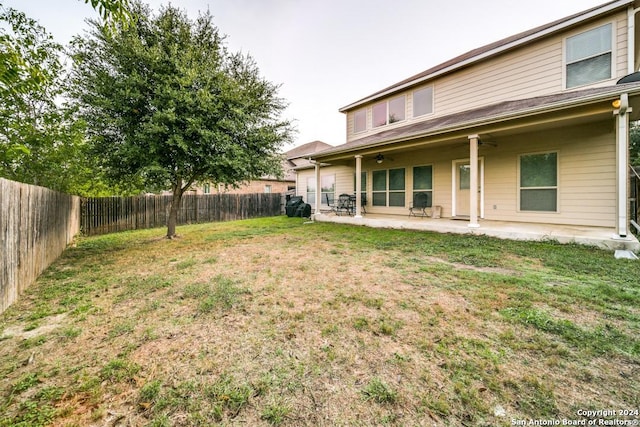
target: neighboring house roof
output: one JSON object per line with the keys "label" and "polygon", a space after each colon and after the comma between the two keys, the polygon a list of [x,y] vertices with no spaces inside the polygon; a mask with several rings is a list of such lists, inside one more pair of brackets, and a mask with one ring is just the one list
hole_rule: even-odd
{"label": "neighboring house roof", "polygon": [[257,179],[252,180],[255,181],[278,181],[291,182],[295,182],[295,173],[292,172],[290,163],[286,160],[286,153],[282,155],[282,159],[281,164],[283,172],[283,176],[281,177],[276,176],[272,175],[264,175]]}
{"label": "neighboring house roof", "polygon": [[535,28],[500,40],[470,51],[406,79],[341,108],[339,112],[346,112],[364,104],[424,82],[467,66],[474,63],[505,52],[546,36],[553,34],[602,15],[628,6],[634,3],[634,0],[615,0],[604,4],[553,22]]}
{"label": "neighboring house roof", "polygon": [[310,142],[294,148],[285,153],[291,171],[295,173],[296,170],[311,168],[315,166],[308,160],[316,153],[324,150],[333,148],[333,146],[324,142],[316,140],[317,141]]}
{"label": "neighboring house roof", "polygon": [[286,152],[283,158],[282,163],[282,167],[284,174],[283,178],[280,180],[285,181],[295,182],[296,179],[295,172],[294,172],[290,162],[288,161],[286,157]]}
{"label": "neighboring house roof", "polygon": [[640,82],[635,82],[605,87],[587,89],[519,100],[507,101],[415,123],[400,127],[382,131],[317,153],[311,157],[316,159],[330,155],[345,153],[362,148],[372,147],[445,133],[538,114],[556,111],[603,101],[624,93],[640,95]]}
{"label": "neighboring house roof", "polygon": [[321,141],[317,140],[299,146],[294,148],[290,150],[285,153],[287,159],[290,160],[302,158],[307,157],[319,151],[332,147],[331,145]]}

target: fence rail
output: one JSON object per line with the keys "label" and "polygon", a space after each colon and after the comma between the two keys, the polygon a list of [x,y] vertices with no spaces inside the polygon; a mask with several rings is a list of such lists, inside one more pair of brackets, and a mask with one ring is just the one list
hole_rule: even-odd
{"label": "fence rail", "polygon": [[0,313],[17,300],[19,296],[64,250],[79,231],[80,198],[50,190],[46,188],[15,182],[0,178]]}
{"label": "fence rail", "polygon": [[[145,196],[90,198],[82,199],[81,230],[86,235],[96,235],[129,230],[152,228],[166,226],[172,197],[168,195],[147,195]],[[263,194],[236,194],[184,195],[182,201],[177,220],[178,225],[203,222],[215,222],[280,215],[282,211],[283,197],[280,193],[265,193]]]}

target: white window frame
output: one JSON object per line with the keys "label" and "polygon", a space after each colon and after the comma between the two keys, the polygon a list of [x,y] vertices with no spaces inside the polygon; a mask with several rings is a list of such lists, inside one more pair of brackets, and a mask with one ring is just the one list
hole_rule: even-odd
{"label": "white window frame", "polygon": [[[406,207],[407,181],[407,167],[393,167],[395,168],[381,169],[372,171],[371,176],[371,181],[372,195],[370,204],[374,207],[401,208]],[[404,185],[402,190],[390,190],[390,170],[404,170]],[[385,190],[375,190],[374,183],[374,174],[377,172],[385,172]],[[403,193],[404,197],[403,206],[390,205],[390,193]],[[374,199],[376,194],[382,194],[385,193],[385,205],[374,205]]]}
{"label": "white window frame", "polygon": [[[560,153],[558,149],[538,152],[524,153],[518,155],[517,174],[517,211],[520,213],[547,214],[560,214]],[[521,183],[522,163],[522,157],[527,156],[550,154],[553,154],[554,152],[556,156],[556,186],[525,187],[522,187]],[[556,211],[546,210],[523,210],[521,207],[522,200],[521,199],[521,193],[523,189],[526,190],[542,190],[555,189],[556,193]]]}
{"label": "white window frame", "polygon": [[[314,207],[315,207],[315,201],[316,197],[315,196],[317,191],[316,184],[316,180],[315,176],[311,176],[313,177],[307,177],[306,188],[305,187],[306,193],[307,203]],[[310,191],[310,188],[314,189],[312,190],[314,191]],[[312,196],[309,195],[311,194]]]}
{"label": "white window frame", "polygon": [[[336,174],[330,174],[326,175],[321,175],[320,181],[321,183],[320,193],[321,195],[321,205],[322,205],[327,207],[325,194],[332,194],[334,195],[333,200],[337,199],[336,198],[335,196],[336,190]],[[334,178],[333,179],[333,184],[332,191],[324,191],[324,189],[322,185],[323,184],[323,180],[324,178],[328,178],[330,177]]]}
{"label": "white window frame", "polygon": [[[563,43],[563,87],[566,89],[573,89],[603,82],[613,79],[617,74],[616,66],[615,47],[617,44],[617,30],[615,22],[608,22],[602,24],[596,25],[587,29],[570,35],[564,38]],[[567,61],[568,50],[567,45],[567,41],[572,38],[582,35],[594,30],[605,27],[606,26],[611,26],[611,45],[609,51],[604,51],[592,56],[578,59],[571,62]],[[568,69],[569,65],[605,54],[610,53],[611,57],[610,70],[610,74],[609,78],[599,80],[595,80],[588,83],[572,86],[568,86]]]}
{"label": "white window frame", "polygon": [[[353,114],[353,134],[365,132],[367,129],[367,113],[366,108],[361,108],[363,109],[356,110]],[[358,130],[357,125],[356,127],[357,121],[357,116],[360,112],[364,117],[364,128],[360,130]]]}
{"label": "white window frame", "polygon": [[[434,86],[432,85],[430,86],[422,87],[422,88],[414,90],[412,93],[412,117],[415,118],[429,116],[434,114],[434,108],[435,110],[434,101]],[[416,103],[415,102],[415,95],[416,93],[428,89],[432,90],[431,91],[431,106],[430,111],[419,115],[416,115],[415,108]]]}
{"label": "white window frame", "polygon": [[[429,202],[432,204],[428,207],[432,207],[433,205],[434,169],[434,164],[424,164],[422,165],[416,165],[411,167],[411,180],[412,178],[411,193],[412,194],[411,201],[413,201],[414,194],[422,192],[429,193],[430,197]],[[431,188],[427,189],[428,188],[415,188],[415,168],[430,167],[431,169]]]}
{"label": "white window frame", "polygon": [[[371,127],[374,128],[385,126],[392,124],[403,122],[407,120],[407,96],[404,94],[392,97],[384,101],[378,102],[372,105],[372,120]],[[404,114],[403,118],[392,122],[390,122],[390,110],[389,106],[390,102],[401,98],[403,99],[404,110]],[[376,124],[375,116],[374,112],[375,106],[385,105],[385,124]]]}

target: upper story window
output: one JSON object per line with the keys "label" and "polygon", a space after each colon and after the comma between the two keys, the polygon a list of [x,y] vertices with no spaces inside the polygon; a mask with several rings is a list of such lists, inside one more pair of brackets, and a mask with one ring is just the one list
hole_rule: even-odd
{"label": "upper story window", "polygon": [[366,130],[366,111],[364,108],[359,110],[354,113],[354,133],[362,132]]}
{"label": "upper story window", "polygon": [[433,87],[428,87],[426,88],[420,89],[413,92],[413,117],[418,117],[424,115],[433,113]]}
{"label": "upper story window", "polygon": [[566,87],[571,88],[609,79],[612,77],[612,24],[608,24],[568,38],[566,40]]}
{"label": "upper story window", "polygon": [[373,105],[372,109],[373,123],[373,127],[377,127],[405,120],[406,113],[405,106],[405,95],[398,96],[400,97],[393,98],[388,101],[384,101]]}

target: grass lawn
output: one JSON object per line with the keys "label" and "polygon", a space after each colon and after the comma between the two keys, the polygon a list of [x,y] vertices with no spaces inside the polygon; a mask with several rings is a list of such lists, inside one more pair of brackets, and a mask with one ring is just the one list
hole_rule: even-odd
{"label": "grass lawn", "polygon": [[631,410],[631,416],[614,415],[611,419],[635,419],[640,405],[640,261],[614,260],[613,253],[581,246],[504,241],[491,238],[345,226],[324,223],[306,224],[298,218],[274,218],[179,227],[180,239],[164,240],[162,228],[80,239],[30,287],[21,300],[0,316],[0,426],[185,426],[234,425],[341,426],[352,425],[461,426],[508,426],[523,420],[585,420],[578,410]]}

